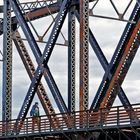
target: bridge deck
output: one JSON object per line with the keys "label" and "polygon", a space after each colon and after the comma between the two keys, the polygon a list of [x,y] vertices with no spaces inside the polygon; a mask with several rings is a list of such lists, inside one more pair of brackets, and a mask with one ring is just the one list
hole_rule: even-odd
{"label": "bridge deck", "polygon": [[[32,119],[31,117],[27,118],[24,119],[26,120],[12,120],[8,122],[0,122],[0,139],[2,139],[6,137],[18,137],[40,135],[58,135],[62,133],[71,133],[89,131],[98,131],[108,129],[128,129],[133,127],[136,128],[140,127],[140,104],[136,104],[132,106],[133,108],[126,111],[123,106],[114,107],[109,110],[110,109],[102,109],[98,111],[83,111],[84,117],[80,117],[81,112],[74,112],[70,114],[67,113],[63,114],[55,114],[56,120],[52,119],[53,117],[54,119],[53,115],[49,116],[40,116],[36,124],[35,123],[33,127]],[[53,123],[50,121],[54,121]],[[33,129],[34,126],[34,131]]]}

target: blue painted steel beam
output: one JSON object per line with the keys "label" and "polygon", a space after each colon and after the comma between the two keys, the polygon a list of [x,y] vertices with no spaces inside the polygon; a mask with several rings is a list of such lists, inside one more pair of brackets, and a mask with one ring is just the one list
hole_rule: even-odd
{"label": "blue painted steel beam", "polygon": [[8,0],[4,0],[4,17],[5,15],[3,27],[4,28],[3,43],[3,80],[2,103],[2,119],[3,121],[7,121],[11,119],[12,115],[12,44],[11,27],[11,7]]}
{"label": "blue painted steel beam", "polygon": [[11,5],[18,21],[19,21],[21,27],[27,39],[33,53],[35,57],[38,64],[40,63],[40,60],[41,52],[36,42],[30,29],[27,23],[24,18],[22,13],[17,2],[14,0],[10,0]]}
{"label": "blue painted steel beam", "polygon": [[[45,80],[46,80],[51,91],[53,91],[53,96],[61,113],[69,112],[68,111],[68,109],[66,105],[60,92],[58,92],[59,90],[56,84],[52,75],[48,66],[46,65],[44,69],[43,70],[43,74],[48,76],[45,76]],[[60,103],[57,103],[58,102]]]}
{"label": "blue painted steel beam", "polygon": [[[129,39],[131,35],[132,31],[133,27],[134,29],[135,24],[128,23],[126,26],[125,30],[124,31],[118,44],[113,56],[110,63],[110,69],[111,71],[114,64],[115,64],[117,60],[117,56],[122,52],[120,51],[124,48],[123,47],[125,44]],[[140,12],[139,13],[140,9],[140,4],[137,3],[136,4],[130,17],[130,20],[132,20],[136,22],[139,20]],[[140,0],[138,0],[139,2],[140,3]]]}
{"label": "blue painted steel beam", "polygon": [[[33,78],[32,79],[31,83],[26,96],[24,100],[24,102],[18,116],[21,117],[17,119],[25,119],[26,115],[27,115],[27,110],[29,110],[30,106],[29,106],[31,103],[34,97],[35,93],[37,90],[37,88],[40,82],[42,75],[42,68],[43,67],[39,66],[36,71]],[[25,110],[26,110],[26,111],[22,111]]]}
{"label": "blue painted steel beam", "polygon": [[[53,28],[47,43],[45,49],[41,58],[41,62],[42,66],[46,67],[48,62],[53,50],[55,44],[61,29],[66,16],[70,5],[71,4],[71,0],[64,0],[61,7],[60,11],[57,16],[57,18],[54,25],[54,28]],[[59,110],[62,112],[66,112],[69,110]],[[60,106],[57,107],[62,108],[61,103]],[[65,107],[64,105],[63,108]],[[61,100],[62,102],[62,99]]]}
{"label": "blue painted steel beam", "polygon": [[[17,50],[25,67],[30,79],[32,79],[33,76],[35,71],[35,67],[28,52],[24,43],[22,39],[21,38],[20,33],[17,31],[16,31],[13,37],[13,40]],[[44,109],[45,113],[49,115],[50,114],[55,114],[55,111],[52,105],[48,96],[42,83],[40,83],[38,87],[37,94],[39,98]]]}
{"label": "blue painted steel beam", "polygon": [[[106,92],[105,92],[107,88],[108,87],[114,71],[115,67],[118,64],[115,62],[119,62],[118,57],[119,56],[120,56],[124,47],[123,47],[129,39],[132,33],[133,29],[135,25],[130,23],[128,23],[124,31],[122,36],[116,49],[114,54],[108,67],[106,70],[106,71],[103,78],[96,95],[92,103],[91,108],[92,109],[99,108],[100,105],[102,101],[105,96]],[[138,20],[138,18],[139,12],[137,12],[139,8],[138,4],[137,3],[130,17],[130,20],[134,20],[134,21]],[[110,78],[110,73],[112,74]]]}
{"label": "blue painted steel beam", "polygon": [[[96,55],[104,70],[105,72],[106,70],[107,69],[109,64],[108,64],[107,60],[100,47],[93,34],[90,28],[89,30],[89,41],[91,45],[91,46],[94,51]],[[119,98],[123,105],[129,107],[127,106],[131,106],[131,105],[129,101],[122,88],[120,88],[120,93],[118,94]],[[91,106],[90,109],[93,109],[96,103],[99,104],[99,101],[97,100],[98,96],[98,94],[96,94]],[[75,13],[79,21],[79,15],[77,11],[76,13]],[[110,72],[109,77],[110,79],[112,74]]]}
{"label": "blue painted steel beam", "polygon": [[[100,62],[104,70],[105,72],[106,70],[109,65],[106,58],[105,57],[95,38],[93,34],[89,28],[89,40],[92,47],[94,51],[98,58],[98,59]],[[123,105],[127,107],[127,108],[130,107],[131,107],[131,105],[126,95],[121,87],[120,86],[120,91],[118,95],[119,98]],[[91,109],[95,108],[93,107],[96,103],[99,104],[99,103],[98,99],[97,101],[98,95],[96,94],[90,109]],[[113,74],[109,73],[108,78],[111,79],[111,75]]]}
{"label": "blue painted steel beam", "polygon": [[[15,6],[16,6],[16,11],[18,15],[17,19],[19,20],[19,23],[21,23],[21,26],[23,30],[30,45],[35,57],[36,57],[36,60],[39,65],[40,63],[40,58],[42,54],[41,53],[40,49],[39,49],[37,44],[31,32],[29,27],[24,19],[24,18],[21,13],[19,8],[18,7],[17,3]],[[52,90],[52,93],[55,98],[55,100],[58,96],[59,95],[56,95],[56,93],[57,91],[60,96],[60,91],[59,93],[58,88],[54,89],[55,88],[50,86],[52,85],[56,85],[55,82],[53,82],[54,80],[52,79],[52,82],[47,84],[49,85],[51,92]],[[47,77],[49,75],[45,75],[45,79],[48,79],[49,78],[49,80],[45,80],[48,82],[51,81],[51,77]],[[59,104],[58,106],[64,102],[61,101],[60,103],[58,98],[56,101],[57,104]],[[61,108],[61,110],[63,113],[64,111],[63,109],[63,112]],[[65,103],[64,106],[66,106]],[[58,86],[54,86],[56,87]],[[62,98],[61,96],[60,98]]]}
{"label": "blue painted steel beam", "polygon": [[76,25],[74,10],[75,12],[75,6],[72,6],[69,11],[68,16],[68,108],[70,112],[74,112],[75,110],[75,58],[76,60],[75,55],[75,51],[76,49],[75,46],[76,48],[75,43],[75,31],[76,27],[74,26]]}
{"label": "blue painted steel beam", "polygon": [[[17,14],[17,18],[18,20],[21,24],[21,26],[26,36],[28,41],[29,41],[29,43],[34,54],[39,65],[41,63],[40,59],[39,59],[41,55],[41,53],[37,45],[37,44],[34,39],[32,33],[31,33],[29,28],[25,20],[22,15],[17,3],[15,1],[11,1],[11,4],[15,13],[16,16]],[[59,27],[61,28],[67,12],[67,9],[65,8],[66,7],[61,7],[60,14],[56,17],[58,17],[50,38],[50,42],[52,42],[52,38],[55,39],[54,41],[56,41],[57,38],[60,30]],[[61,95],[56,101],[57,104],[59,109],[60,109],[60,112],[66,112],[67,110],[66,106],[62,98],[62,97]],[[59,94],[59,92],[57,91],[59,89],[56,89],[54,90],[58,92],[57,94],[58,94],[58,95],[55,95],[54,94],[55,98],[58,97]],[[54,47],[54,44],[56,43],[53,43],[52,47]],[[59,98],[61,98],[62,99],[60,103],[60,101]],[[66,5],[67,8],[68,5],[69,7],[68,3]],[[64,2],[63,2],[64,4],[63,5],[67,2]],[[53,85],[56,85],[54,82]],[[57,29],[55,31],[55,27]],[[57,30],[57,33],[56,35],[56,31]],[[63,108],[61,107],[62,105],[63,107]],[[62,109],[66,108],[65,109],[65,110]],[[63,9],[63,8],[64,8],[64,12]],[[51,85],[53,84],[48,84]],[[46,47],[48,47],[47,45]],[[48,79],[47,81],[49,81]],[[51,88],[53,89],[55,88]],[[46,66],[47,68],[47,65]]]}
{"label": "blue painted steel beam", "polygon": [[58,13],[57,18],[55,22],[54,27],[52,30],[52,31],[48,40],[48,42],[46,46],[41,59],[41,63],[44,65],[46,65],[48,62],[52,52],[57,39],[60,31],[61,29],[66,16],[70,5],[71,4],[71,0],[64,0],[61,6],[60,12]]}

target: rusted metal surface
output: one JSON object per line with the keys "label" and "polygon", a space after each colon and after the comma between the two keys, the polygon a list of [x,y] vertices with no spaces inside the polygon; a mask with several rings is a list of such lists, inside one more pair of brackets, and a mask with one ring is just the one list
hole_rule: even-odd
{"label": "rusted metal surface", "polygon": [[[30,21],[41,18],[46,16],[50,16],[52,14],[59,12],[60,8],[57,4],[51,4],[49,5],[46,7],[47,6],[40,8],[35,9],[37,10],[33,10],[29,12],[28,11],[24,13],[23,17],[24,16],[26,20],[26,21]],[[0,19],[0,35],[3,34],[3,19]],[[12,20],[11,24],[14,25],[18,24],[18,21],[14,15],[11,20]]]}
{"label": "rusted metal surface", "polygon": [[[22,40],[20,35],[18,31],[16,31],[15,36],[13,39],[14,42],[18,52],[19,52],[20,56],[28,74],[31,80],[33,78],[35,71],[35,67],[26,48],[24,42]],[[43,85],[42,84],[41,82],[38,87],[37,94],[45,111],[45,113],[49,115],[54,114],[50,121],[52,121],[52,125],[55,129],[56,128],[59,126],[59,122],[58,121],[55,117],[55,111],[52,105]]]}
{"label": "rusted metal surface", "polygon": [[109,108],[111,103],[114,102],[115,99],[118,93],[118,90],[116,89],[119,89],[118,86],[120,87],[123,82],[126,75],[131,64],[138,49],[140,45],[140,20],[139,20],[135,27],[131,37],[130,38],[125,46],[125,51],[124,49],[123,55],[122,55],[118,65],[117,66],[116,71],[115,71],[111,81],[109,85],[108,89],[106,93],[107,93],[102,102],[100,108],[106,107]]}
{"label": "rusted metal surface", "polygon": [[[63,132],[63,133],[68,131],[71,129],[75,132],[83,131],[83,128],[81,128],[80,119],[80,113],[79,111],[77,112],[72,112],[74,116],[75,117],[71,117],[66,113],[62,114],[56,114],[56,116],[60,123],[60,127],[58,128],[54,128],[52,125],[51,119],[50,118],[54,116],[52,115],[45,116],[41,116],[38,118],[39,122],[38,120],[39,123],[34,125],[34,131],[32,128],[32,118],[30,117],[25,119],[25,120],[21,126],[19,126],[21,131],[20,130],[20,134],[17,130],[19,129],[14,129],[14,125],[17,120],[10,120],[8,126],[6,126],[10,128],[8,132],[3,131],[2,126],[2,122],[0,122],[0,140],[2,137],[2,135],[6,133],[10,139],[10,137],[11,137],[23,135],[30,135],[30,134],[34,135],[38,133],[48,135],[50,135],[50,132],[54,134],[58,134]],[[126,128],[134,127],[135,128],[140,127],[140,122],[137,120],[133,120],[133,114],[131,111],[133,110],[130,110],[130,114],[129,116],[123,106],[119,106],[117,107],[112,107],[111,110],[106,109],[106,108],[98,110],[100,111],[98,112],[94,111],[96,110],[88,111],[90,110],[84,111],[83,110],[84,117],[83,115],[85,121],[84,125],[84,129],[88,130],[92,131],[90,130],[96,131],[102,129],[116,128],[116,127],[121,129]],[[140,104],[137,104],[133,105],[133,108],[137,114],[139,120],[140,118]],[[106,114],[108,114],[105,121],[104,119],[103,121],[104,116],[106,116]],[[69,116],[70,117],[65,118],[63,117],[65,116]],[[66,123],[66,122],[70,124],[68,126]],[[67,118],[67,122],[66,120]]]}
{"label": "rusted metal surface", "polygon": [[[88,43],[89,37],[89,0],[80,0],[80,58],[80,69],[79,84],[80,82],[79,89],[79,109],[80,111],[87,110],[88,108],[89,100],[88,102],[89,90],[89,58],[89,41]],[[80,112],[80,115],[81,125],[85,122],[83,115],[84,116],[83,112]]]}
{"label": "rusted metal surface", "polygon": [[37,9],[37,10],[26,13],[25,18],[27,20],[31,20],[39,18],[46,16],[48,16],[55,13],[59,12],[59,9],[61,9],[57,6],[51,6],[53,7],[49,6],[51,7],[46,7],[39,9]]}
{"label": "rusted metal surface", "polygon": [[[122,35],[122,39],[120,41],[122,45],[121,50],[117,47],[113,57],[115,56],[113,63],[108,65],[100,46],[96,45],[96,38],[94,41],[94,37],[89,39],[89,35],[93,35],[91,31],[89,33],[89,13],[93,13],[93,9],[89,9],[89,3],[91,0],[62,0],[46,1],[46,0],[26,3],[22,4],[18,1],[12,0],[7,0],[11,4],[13,12],[12,15],[17,15],[8,23],[12,28],[13,34],[16,32],[18,23],[26,38],[36,60],[38,65],[36,70],[26,49],[24,43],[18,33],[16,36],[15,44],[27,70],[31,81],[30,87],[29,87],[24,101],[19,113],[17,120],[4,121],[4,129],[1,129],[0,134],[2,136],[12,135],[11,136],[35,134],[43,133],[47,135],[51,133],[63,133],[67,132],[72,134],[76,131],[80,131],[84,132],[111,128],[117,127],[118,128],[130,128],[131,126],[140,127],[139,118],[140,120],[140,105],[135,105],[131,107],[131,104],[124,99],[126,93],[120,94],[122,101],[129,104],[122,104],[126,107],[119,107],[111,108],[116,97],[122,88],[120,88],[123,81],[139,46],[140,36],[140,21],[130,18],[134,21],[129,23],[126,27],[126,34]],[[69,73],[68,76],[68,103],[63,99],[63,95],[67,95],[65,93],[61,94],[48,66],[49,61],[60,33],[66,42],[65,36],[61,34],[61,30],[68,13],[69,13],[69,33],[68,41],[69,47],[68,64]],[[89,45],[89,41],[91,42],[91,46],[99,48],[94,50],[105,71],[105,79],[103,76],[103,80],[95,98],[95,107],[97,110],[88,109],[89,97]],[[28,112],[36,92],[38,95],[47,116],[40,116],[34,127],[34,132],[33,128],[32,118],[25,118]],[[78,99],[78,103],[75,102],[77,96],[75,91],[77,90],[75,81],[76,77],[75,68],[76,55],[75,51],[76,47],[76,27],[77,23],[75,21],[76,12],[81,14],[78,18],[80,25],[80,42],[77,43],[80,44],[80,51],[76,54],[80,54],[78,59],[79,63],[78,64],[80,68],[78,72],[80,80],[78,84],[79,88],[78,89],[79,94]],[[52,22],[45,32],[41,37],[34,27],[31,21],[46,16],[51,16],[53,20]],[[43,74],[53,96],[59,111],[62,114],[56,114],[51,102],[48,97],[43,86],[40,82]],[[32,29],[34,30],[39,40],[42,41],[44,36],[48,35],[46,45],[42,54],[40,47],[35,39]],[[131,0],[123,14],[122,15],[113,5],[120,20],[124,21],[123,18],[132,1]],[[136,9],[136,13],[132,12],[132,15],[138,17],[140,12]],[[3,20],[1,19],[1,24],[0,29],[3,25]],[[58,13],[54,19],[53,15],[54,13]],[[78,108],[79,112],[73,112]],[[3,34],[3,28],[0,33]],[[30,26],[26,23],[29,22]],[[47,2],[47,5],[43,5]],[[75,106],[79,103],[79,106]],[[113,4],[115,3],[110,0]],[[95,4],[99,1],[97,0]]]}
{"label": "rusted metal surface", "polygon": [[80,96],[79,94],[80,98],[80,109],[79,109],[80,111],[87,110],[88,108],[88,91],[89,93],[88,88],[88,69],[89,69],[88,65],[89,61],[88,63],[89,55],[88,57],[89,49],[88,51],[89,43],[88,45],[89,35],[89,6],[88,8],[89,4],[89,1],[87,0],[80,0]]}

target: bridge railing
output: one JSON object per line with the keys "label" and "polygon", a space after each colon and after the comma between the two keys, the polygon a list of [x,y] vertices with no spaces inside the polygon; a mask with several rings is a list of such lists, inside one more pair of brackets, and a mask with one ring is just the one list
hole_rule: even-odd
{"label": "bridge railing", "polygon": [[38,117],[35,123],[33,123],[33,118],[31,117],[26,118],[21,124],[22,120],[18,121],[20,125],[15,126],[17,120],[11,120],[7,122],[4,122],[0,121],[0,136],[7,135],[24,135],[41,132],[42,133],[60,131],[78,130],[89,129],[95,129],[107,127],[113,127],[118,126],[116,127],[123,126],[130,126],[128,125],[135,126],[140,126],[140,104],[134,104],[136,105],[132,105],[133,109],[129,109],[126,111],[125,107],[120,106],[116,107],[112,107],[111,109],[101,109],[98,111],[83,111],[83,116],[80,116],[81,112],[76,112],[61,114],[55,114],[55,116],[59,121],[59,125],[52,125],[51,118],[53,115],[46,116],[42,116]]}

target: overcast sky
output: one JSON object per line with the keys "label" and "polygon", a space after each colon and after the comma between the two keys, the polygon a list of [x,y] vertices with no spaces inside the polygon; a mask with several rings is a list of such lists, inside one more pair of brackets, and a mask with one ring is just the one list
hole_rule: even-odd
{"label": "overcast sky", "polygon": [[[110,20],[98,18],[90,17],[89,24],[91,29],[107,59],[109,63],[110,60],[118,43],[125,26],[126,22]],[[11,117],[16,118],[24,99],[30,84],[30,80],[27,74],[20,58],[13,44],[13,99],[12,103],[13,107],[13,113]],[[67,46],[60,46],[56,45],[53,52],[49,62],[49,66],[52,73],[62,95],[67,104]],[[139,68],[140,62],[138,58],[140,58],[140,53],[138,49],[137,54],[129,71],[122,86],[125,92],[131,103],[139,103],[140,99],[140,81],[139,76],[140,78],[140,72]],[[90,45],[89,46],[89,94],[90,98],[89,101],[89,105],[90,105],[98,88],[103,76],[104,72],[97,58]],[[100,0],[94,10],[94,14],[116,17],[116,14],[108,0]],[[78,108],[79,93],[78,89],[79,85],[79,77],[78,79],[79,71],[79,26],[77,20],[76,22],[76,75],[77,73],[76,80],[76,108]],[[49,17],[47,17],[34,22],[33,24],[41,37],[49,25],[52,19]],[[64,33],[65,39],[60,35],[57,41],[59,43],[64,43],[67,38],[67,17],[62,30],[63,35]],[[119,11],[122,13],[127,4],[128,0],[119,0],[115,3]],[[43,83],[54,107],[57,111],[57,108],[55,104],[52,96],[44,80],[42,80]],[[2,63],[0,63],[0,93],[2,93]],[[136,1],[134,0],[132,4],[127,13],[125,18],[128,19],[131,12]],[[27,42],[25,42],[29,52],[32,57],[35,64],[36,63],[32,54],[29,46]],[[42,51],[44,50],[45,44],[40,43],[38,44]],[[2,51],[2,36],[0,36],[0,48]],[[115,105],[121,105],[120,101],[118,99],[115,101]],[[44,37],[44,41],[47,41],[50,32]],[[41,114],[44,114],[43,110],[40,103]],[[33,101],[38,101],[37,95]],[[25,38],[21,30],[19,29],[21,33],[23,38]],[[2,100],[0,100],[1,106],[2,108]],[[94,4],[90,4],[90,8]],[[0,98],[3,96],[0,94]],[[38,38],[35,36],[36,40]],[[0,110],[1,112],[1,107]]]}

